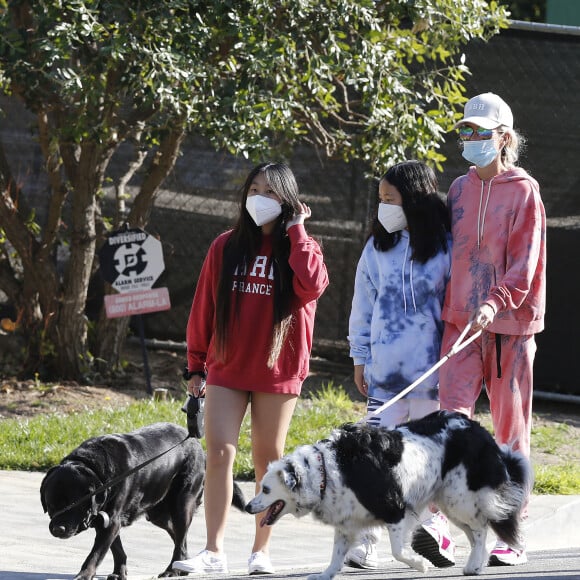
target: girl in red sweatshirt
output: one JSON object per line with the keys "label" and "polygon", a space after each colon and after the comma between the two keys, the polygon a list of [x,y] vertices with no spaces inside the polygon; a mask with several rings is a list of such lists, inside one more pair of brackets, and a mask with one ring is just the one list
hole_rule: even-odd
{"label": "girl in red sweatshirt", "polygon": [[[241,211],[235,227],[214,240],[208,252],[199,277],[187,327],[188,391],[195,396],[205,393],[205,430],[207,459],[204,503],[207,533],[206,548],[192,559],[172,563],[174,569],[193,573],[228,573],[224,545],[226,519],[232,496],[233,467],[242,420],[250,403],[252,435],[251,439],[256,482],[260,481],[269,463],[283,455],[286,436],[302,383],[308,374],[317,301],[328,284],[327,272],[319,244],[305,232],[304,221],[312,216],[310,208],[299,200],[297,183],[291,169],[283,164],[268,163],[257,166],[250,172],[241,191]],[[257,515],[255,540],[249,563],[249,574],[274,573],[269,557],[270,526],[260,527]]]}

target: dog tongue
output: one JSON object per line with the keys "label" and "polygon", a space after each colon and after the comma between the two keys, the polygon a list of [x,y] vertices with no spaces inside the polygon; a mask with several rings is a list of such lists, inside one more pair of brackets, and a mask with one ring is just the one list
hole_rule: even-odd
{"label": "dog tongue", "polygon": [[266,525],[273,525],[277,519],[278,515],[284,506],[284,502],[280,501],[277,501],[271,505],[268,509],[265,515],[261,521],[260,526],[262,527]]}
{"label": "dog tongue", "polygon": [[272,504],[268,509],[266,513],[262,519],[260,523],[260,527],[263,527],[270,524],[273,518],[273,512],[275,512],[275,505],[277,504]]}

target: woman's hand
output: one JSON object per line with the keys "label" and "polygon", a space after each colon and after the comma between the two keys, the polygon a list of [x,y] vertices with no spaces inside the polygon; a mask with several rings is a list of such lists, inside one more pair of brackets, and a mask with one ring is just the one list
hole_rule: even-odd
{"label": "woman's hand", "polygon": [[473,312],[471,317],[472,325],[472,331],[476,332],[480,330],[483,330],[492,323],[495,316],[495,312],[493,307],[487,303],[483,303]]}
{"label": "woman's hand", "polygon": [[366,398],[368,397],[368,385],[364,378],[364,365],[354,365],[354,381],[360,393]]}
{"label": "woman's hand", "polygon": [[204,396],[205,392],[206,384],[202,377],[198,375],[193,375],[188,382],[187,389],[188,393],[192,394],[194,397],[198,398]]}
{"label": "woman's hand", "polygon": [[287,230],[294,225],[303,224],[305,220],[311,218],[311,209],[305,203],[299,202],[300,206],[300,210],[294,213],[292,217],[286,222],[286,230]]}

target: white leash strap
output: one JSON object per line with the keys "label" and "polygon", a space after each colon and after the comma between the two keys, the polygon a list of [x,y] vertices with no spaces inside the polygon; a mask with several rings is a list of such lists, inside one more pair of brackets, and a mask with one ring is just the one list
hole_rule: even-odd
{"label": "white leash strap", "polygon": [[482,331],[481,329],[464,341],[463,340],[471,328],[473,323],[469,322],[447,354],[410,385],[404,389],[399,393],[372,412],[364,419],[367,420],[371,417],[378,415],[406,395],[443,365],[447,360],[459,352],[475,340],[481,335]]}

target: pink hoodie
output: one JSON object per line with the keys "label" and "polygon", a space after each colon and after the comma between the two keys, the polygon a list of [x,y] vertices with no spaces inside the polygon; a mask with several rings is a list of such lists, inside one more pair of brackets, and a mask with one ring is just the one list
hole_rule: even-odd
{"label": "pink hoodie", "polygon": [[451,278],[448,283],[442,319],[463,329],[474,309],[484,302],[490,304],[496,312],[496,317],[487,330],[498,334],[521,335],[533,334],[543,330],[545,306],[546,222],[544,207],[540,196],[538,183],[521,168],[508,170],[486,181],[480,179],[473,166],[466,174],[456,179],[449,188],[448,201],[451,214],[453,240]]}

